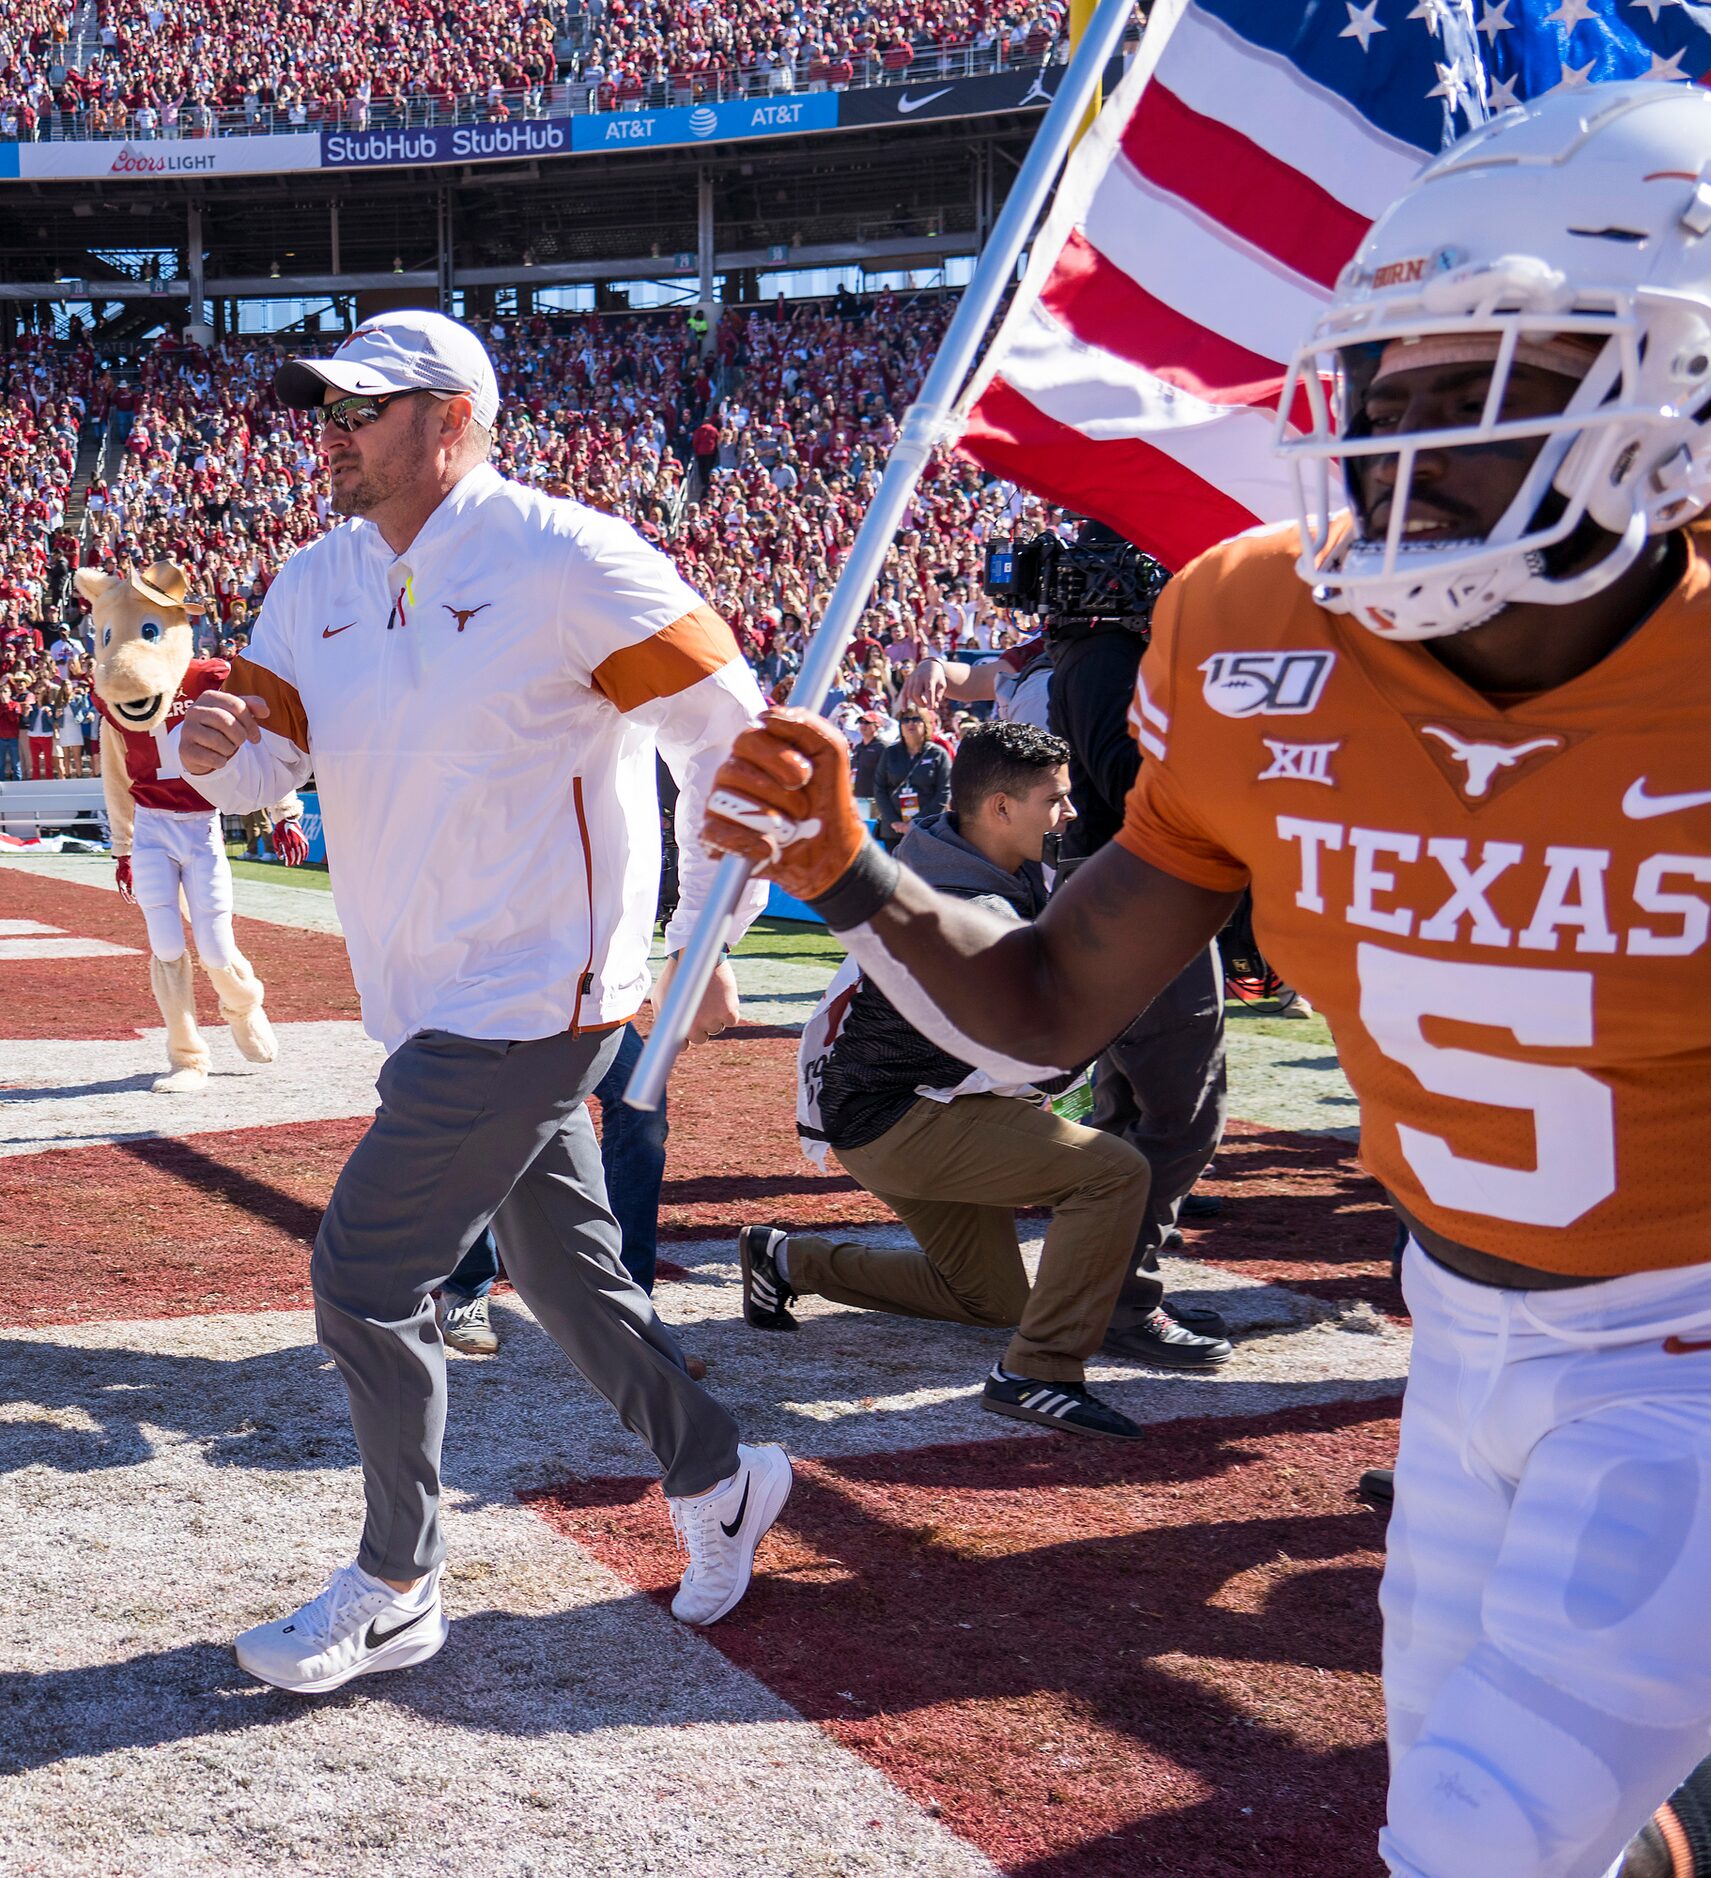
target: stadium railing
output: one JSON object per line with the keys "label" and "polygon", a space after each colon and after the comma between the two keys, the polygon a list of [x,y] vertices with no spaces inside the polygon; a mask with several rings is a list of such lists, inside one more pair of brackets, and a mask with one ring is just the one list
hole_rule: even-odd
{"label": "stadium railing", "polygon": [[[422,96],[372,100],[328,114],[321,100],[292,108],[262,104],[219,109],[203,103],[181,104],[174,120],[141,130],[132,119],[119,126],[97,124],[100,109],[92,102],[70,110],[45,104],[33,139],[0,134],[0,141],[174,141],[340,129],[362,131],[416,129],[603,113],[612,114],[793,95],[797,93],[912,85],[1048,67],[1067,58],[1067,40],[1061,38],[1038,54],[1016,54],[1007,44],[945,43],[929,37],[912,43],[913,60],[897,70],[886,65],[883,51],[854,60],[849,81],[817,75],[818,54],[771,68],[686,75],[657,74],[643,81],[641,95],[619,100],[609,83],[591,83],[586,76],[562,75],[549,84],[464,94],[448,101]],[[99,75],[106,60],[91,61],[90,73]]]}

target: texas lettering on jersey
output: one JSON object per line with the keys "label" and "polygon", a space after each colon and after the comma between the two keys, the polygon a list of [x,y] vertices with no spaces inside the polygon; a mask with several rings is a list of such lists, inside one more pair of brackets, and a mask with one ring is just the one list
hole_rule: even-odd
{"label": "texas lettering on jersey", "polygon": [[[1274,968],[1324,1010],[1362,1108],[1362,1159],[1411,1214],[1442,1237],[1533,1268],[1593,1277],[1696,1261],[1711,1233],[1711,1175],[1703,1170],[1703,1120],[1711,1094],[1711,1001],[1704,996],[1711,916],[1711,670],[1700,649],[1711,628],[1711,529],[1695,529],[1681,587],[1607,659],[1566,686],[1499,707],[1462,685],[1423,646],[1388,643],[1316,605],[1294,571],[1294,532],[1271,530],[1221,545],[1173,581],[1161,600],[1130,719],[1146,753],[1120,840],[1154,866],[1220,892],[1252,884],[1256,932]],[[1657,1195],[1669,1192],[1670,1230],[1658,1230]]]}
{"label": "texas lettering on jersey", "polygon": [[138,732],[120,723],[97,696],[96,705],[109,728],[105,734],[118,734],[123,740],[126,770],[137,806],[183,813],[209,810],[211,806],[184,775],[178,756],[178,731],[191,703],[205,692],[220,688],[229,676],[231,666],[223,659],[192,661],[162,724],[152,732]]}

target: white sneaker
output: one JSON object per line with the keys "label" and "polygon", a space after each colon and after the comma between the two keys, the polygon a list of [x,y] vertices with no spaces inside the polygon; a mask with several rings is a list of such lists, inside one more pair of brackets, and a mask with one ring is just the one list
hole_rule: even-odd
{"label": "white sneaker", "polygon": [[442,1293],[437,1305],[437,1313],[443,1338],[448,1347],[466,1355],[486,1356],[498,1353],[499,1341],[491,1322],[488,1297],[484,1295],[466,1298]]}
{"label": "white sneaker", "polygon": [[669,1498],[671,1521],[690,1561],[671,1606],[673,1615],[685,1622],[708,1626],[723,1617],[742,1599],[750,1584],[756,1547],[778,1516],[791,1491],[794,1471],[782,1448],[772,1443],[754,1447],[738,1444],[739,1469],[732,1479],[717,1491],[695,1498]]}
{"label": "white sneaker", "polygon": [[236,1639],[235,1650],[240,1667],[264,1682],[299,1693],[326,1693],[358,1676],[412,1666],[431,1658],[443,1645],[450,1629],[441,1600],[438,1568],[408,1594],[401,1594],[352,1563],[336,1570],[326,1586],[313,1600],[279,1620],[250,1629]]}

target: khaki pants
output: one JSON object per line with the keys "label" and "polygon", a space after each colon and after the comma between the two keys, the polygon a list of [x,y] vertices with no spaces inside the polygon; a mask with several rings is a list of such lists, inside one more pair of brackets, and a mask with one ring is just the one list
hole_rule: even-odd
{"label": "khaki pants", "polygon": [[[885,1249],[791,1233],[788,1258],[791,1288],[862,1308],[992,1327],[1018,1326],[1003,1362],[1011,1372],[1046,1381],[1081,1381],[1084,1360],[1102,1341],[1144,1217],[1150,1178],[1145,1159],[1122,1139],[1070,1123],[1020,1098],[979,1095],[942,1103],[922,1098],[876,1142],[837,1152],[843,1167],[914,1232],[919,1249]],[[1053,1209],[1035,1284],[1029,1288],[1015,1229],[1014,1208],[1045,1204]]]}

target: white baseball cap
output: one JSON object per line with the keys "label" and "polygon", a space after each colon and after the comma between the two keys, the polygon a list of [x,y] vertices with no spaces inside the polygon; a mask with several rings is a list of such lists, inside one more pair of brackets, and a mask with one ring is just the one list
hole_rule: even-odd
{"label": "white baseball cap", "polygon": [[470,328],[439,313],[425,310],[400,310],[365,319],[328,359],[295,359],[280,367],[272,380],[276,395],[290,408],[311,408],[323,404],[328,386],[346,395],[383,394],[412,390],[470,394],[475,423],[490,429],[498,415],[499,395],[492,363],[482,342]]}

